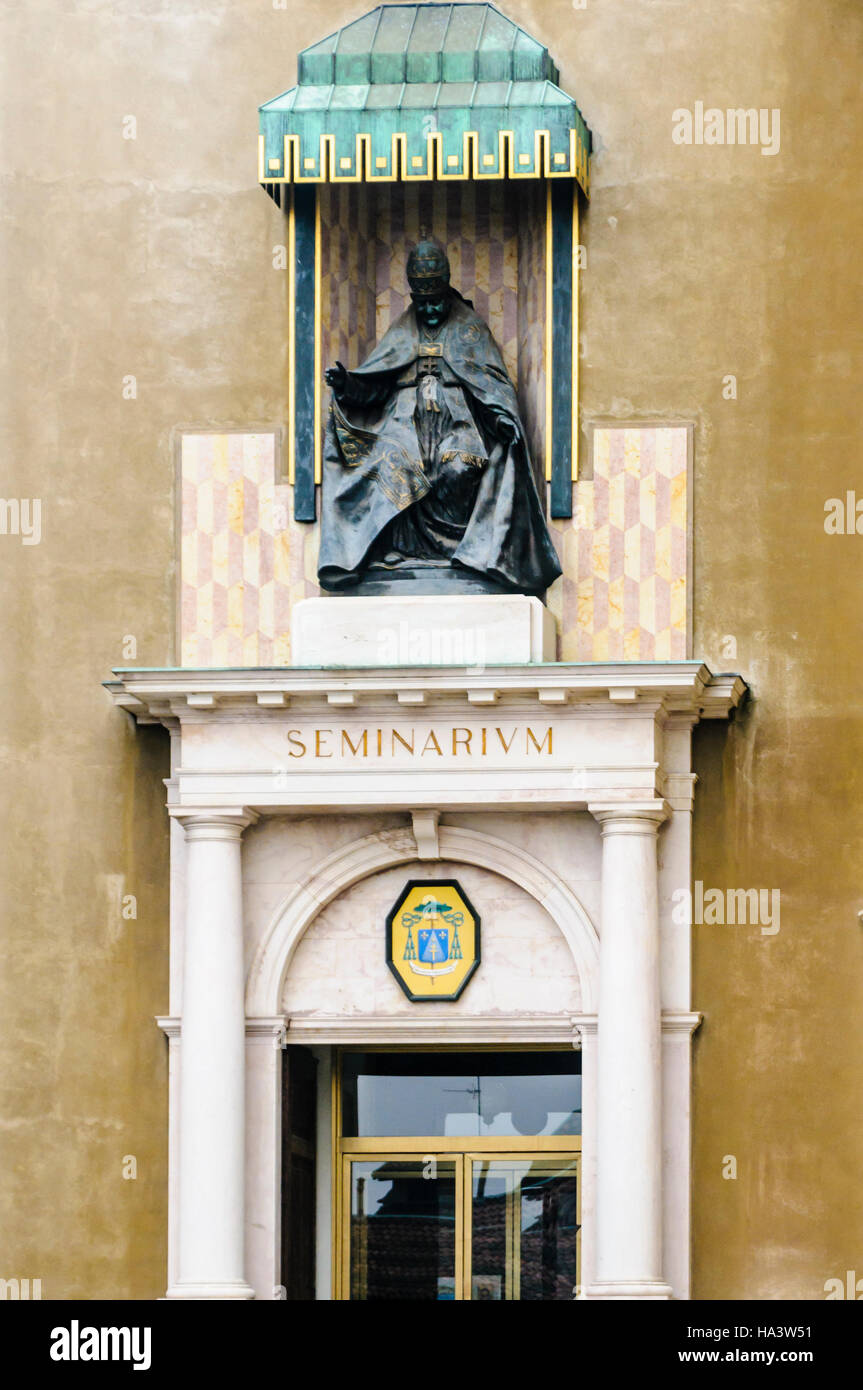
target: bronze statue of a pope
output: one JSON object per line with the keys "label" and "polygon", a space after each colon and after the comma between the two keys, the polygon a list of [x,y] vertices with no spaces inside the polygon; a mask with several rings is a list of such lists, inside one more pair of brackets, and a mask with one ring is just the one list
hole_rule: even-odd
{"label": "bronze statue of a pope", "polygon": [[450,283],[450,265],[440,244],[424,239],[412,250],[406,267],[412,302],[362,364],[349,372],[339,361],[325,372],[333,397],[325,440],[319,580],[326,590],[382,594],[501,593],[541,594],[561,572],[545,519],[514,389],[489,327]]}

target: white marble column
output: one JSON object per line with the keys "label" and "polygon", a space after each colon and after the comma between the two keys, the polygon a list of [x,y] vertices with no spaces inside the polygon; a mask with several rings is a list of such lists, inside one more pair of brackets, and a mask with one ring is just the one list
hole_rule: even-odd
{"label": "white marble column", "polygon": [[251,813],[203,813],[184,816],[186,847],[186,887],[178,1138],[179,1159],[178,1276],[166,1292],[169,1299],[251,1299],[255,1293],[244,1277],[245,1034],[241,846],[242,831],[254,817]]}
{"label": "white marble column", "polygon": [[285,1296],[281,1266],[282,1089],[283,1049],[286,1038],[286,1018],[282,1016],[246,1018],[246,1124],[245,1275],[259,1301],[281,1301]]}
{"label": "white marble column", "polygon": [[597,1090],[597,1164],[595,1274],[587,1298],[670,1298],[672,1291],[662,1276],[662,1071],[659,926],[657,871],[657,831],[667,812],[663,802],[634,805],[590,806],[602,832],[602,875]]}

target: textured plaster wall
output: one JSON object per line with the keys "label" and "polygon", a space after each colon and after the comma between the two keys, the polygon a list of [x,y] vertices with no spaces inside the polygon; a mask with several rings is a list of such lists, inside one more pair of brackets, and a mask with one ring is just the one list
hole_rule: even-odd
{"label": "textured plaster wall", "polygon": [[[174,655],[173,430],[180,424],[230,428],[285,422],[285,274],[273,268],[273,247],[286,239],[280,213],[255,185],[255,106],[294,82],[296,51],[364,10],[361,4],[93,0],[73,6],[38,0],[3,15],[4,175],[0,212],[5,370],[2,496],[42,499],[42,543],[0,535],[3,590],[2,716],[4,827],[0,1276],[42,1277],[44,1297],[153,1297],[164,1290],[166,1048],[151,1019],[167,1005],[167,837],[162,807],[167,737],[157,730],[133,731],[98,688],[111,665],[168,663]],[[695,422],[695,650],[718,669],[739,668],[753,684],[756,700],[734,727],[699,731],[695,876],[708,886],[780,888],[782,929],[696,927],[694,1003],[707,1017],[695,1046],[694,1294],[698,1297],[821,1298],[825,1279],[859,1268],[863,1215],[856,1197],[863,1157],[863,941],[859,927],[863,744],[858,685],[863,539],[824,535],[823,502],[858,484],[861,293],[855,253],[863,228],[859,186],[863,139],[857,115],[863,12],[848,0],[703,0],[697,7],[681,0],[506,0],[505,11],[549,45],[597,138],[582,298],[582,417]],[[781,108],[781,152],[673,144],[671,112],[695,104]],[[137,920],[119,916],[123,892],[138,896]],[[122,1181],[122,1156],[137,1155],[138,1180]],[[737,1156],[737,1181],[721,1179],[726,1154]],[[737,375],[737,400],[722,399],[725,375]],[[137,399],[123,399],[123,377],[137,377]],[[137,117],[137,139],[121,138],[127,115]],[[137,638],[136,658],[123,657],[125,634]]]}
{"label": "textured plaster wall", "polygon": [[[694,1047],[694,1298],[824,1298],[824,1281],[860,1266],[863,1212],[856,1196],[863,1155],[863,938],[855,913],[863,903],[859,849],[863,824],[863,724],[858,685],[863,539],[824,534],[824,501],[859,485],[862,286],[852,267],[863,225],[859,188],[863,135],[853,112],[863,57],[863,11],[848,3],[652,3],[592,4],[578,15],[565,3],[517,6],[522,23],[579,38],[555,43],[564,85],[571,84],[598,139],[591,204],[584,230],[589,264],[582,283],[583,415],[694,420],[694,651],[718,670],[739,669],[752,684],[755,701],[730,730],[708,726],[695,734],[696,799],[694,877],[707,887],[780,889],[781,929],[771,936],[752,926],[694,927],[694,1006],[707,1015]],[[704,105],[781,108],[781,151],[771,158],[751,148],[677,146],[670,139],[672,110]],[[737,400],[722,399],[725,375],[737,375]],[[726,1154],[737,1157],[737,1180],[721,1177]]]}

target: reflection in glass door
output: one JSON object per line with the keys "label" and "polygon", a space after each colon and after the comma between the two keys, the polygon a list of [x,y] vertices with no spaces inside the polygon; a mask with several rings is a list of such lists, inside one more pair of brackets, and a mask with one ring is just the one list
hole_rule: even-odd
{"label": "reflection in glass door", "polygon": [[344,1225],[342,1233],[342,1297],[362,1301],[518,1300],[535,1301],[571,1301],[578,1281],[579,1235],[578,1153],[484,1153],[471,1149],[434,1154],[415,1152],[344,1155]]}
{"label": "reflection in glass door", "polygon": [[456,1240],[456,1214],[461,1198],[461,1170],[452,1159],[408,1159],[392,1156],[380,1159],[355,1161],[350,1164],[349,1286],[351,1300],[373,1301],[386,1300],[434,1301],[455,1298],[456,1284],[461,1282],[461,1249]]}
{"label": "reflection in glass door", "polygon": [[579,1224],[578,1211],[577,1160],[533,1155],[514,1158],[473,1158],[468,1217],[470,1224],[469,1251],[465,1278],[472,1300],[571,1301],[577,1281]]}

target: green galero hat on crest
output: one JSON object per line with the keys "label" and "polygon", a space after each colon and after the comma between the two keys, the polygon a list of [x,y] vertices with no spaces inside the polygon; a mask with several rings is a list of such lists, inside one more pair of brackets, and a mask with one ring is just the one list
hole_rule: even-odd
{"label": "green galero hat on crest", "polygon": [[448,289],[450,284],[450,265],[444,248],[436,241],[429,239],[421,239],[408,256],[406,271],[408,283],[413,294],[424,295],[438,294]]}

